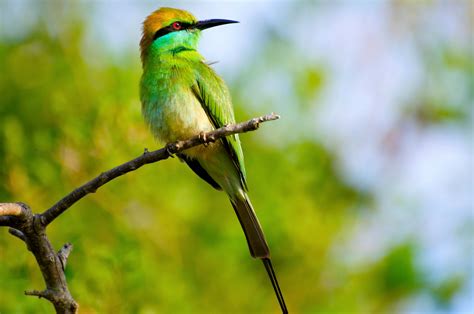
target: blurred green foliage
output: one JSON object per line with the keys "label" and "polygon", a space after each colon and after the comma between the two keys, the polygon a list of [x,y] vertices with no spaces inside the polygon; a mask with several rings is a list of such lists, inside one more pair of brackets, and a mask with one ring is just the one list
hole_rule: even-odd
{"label": "blurred green foliage", "polygon": [[[71,292],[80,305],[81,313],[271,313],[279,310],[261,263],[250,259],[242,231],[226,196],[213,190],[176,159],[147,166],[113,181],[75,205],[49,227],[48,232],[56,248],[69,241],[75,245],[66,270]],[[158,149],[142,121],[138,96],[140,66],[137,52],[127,52],[118,60],[111,60],[96,47],[92,54],[83,52],[83,23],[78,19],[61,28],[61,32],[52,34],[41,20],[30,32],[16,38],[3,38],[0,44],[0,177],[0,201],[25,201],[37,212],[43,211],[74,188],[103,171],[138,155],[145,149]],[[349,269],[332,250],[358,217],[362,205],[370,204],[371,196],[345,183],[337,170],[335,157],[318,143],[305,139],[278,146],[266,143],[258,131],[242,136],[249,176],[250,194],[273,251],[274,263],[290,309],[296,313],[384,313],[393,311],[400,302],[426,287],[445,304],[460,287],[462,280],[457,278],[438,287],[427,287],[425,276],[415,263],[415,248],[409,242],[395,247],[384,256],[357,269]],[[6,228],[1,228],[0,236],[0,313],[47,313],[53,310],[47,301],[23,296],[23,290],[43,288],[42,278],[33,257],[18,240],[8,235]],[[304,112],[327,81],[326,69],[319,66],[303,67],[293,77],[295,91]],[[239,121],[252,117],[242,109],[245,97],[237,81],[232,88]],[[429,109],[430,120],[456,116],[455,113]],[[446,55],[446,62],[456,65],[466,60]],[[279,129],[278,121],[262,127],[268,129]]]}

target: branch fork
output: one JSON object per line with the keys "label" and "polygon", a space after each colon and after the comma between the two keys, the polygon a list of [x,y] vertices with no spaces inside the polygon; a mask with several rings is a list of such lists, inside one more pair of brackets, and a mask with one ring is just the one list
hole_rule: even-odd
{"label": "branch fork", "polygon": [[46,234],[47,226],[74,204],[88,194],[96,192],[101,186],[118,177],[135,170],[145,165],[169,158],[180,152],[195,146],[208,144],[230,135],[256,130],[262,122],[280,119],[278,115],[273,113],[236,124],[228,125],[209,132],[203,132],[186,140],[180,140],[168,144],[163,148],[151,152],[145,149],[142,155],[102,173],[98,176],[71,192],[41,214],[34,214],[28,205],[21,203],[0,203],[0,226],[10,227],[8,232],[26,243],[28,249],[35,257],[43,276],[46,286],[45,291],[33,290],[25,291],[25,295],[35,296],[49,300],[54,306],[57,313],[66,314],[77,313],[79,306],[69,292],[64,272],[68,258],[73,248],[72,244],[67,243],[56,253]]}

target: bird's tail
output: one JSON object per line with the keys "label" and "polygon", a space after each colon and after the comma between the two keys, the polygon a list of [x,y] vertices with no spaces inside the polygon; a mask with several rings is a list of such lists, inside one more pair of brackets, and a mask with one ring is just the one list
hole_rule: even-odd
{"label": "bird's tail", "polygon": [[244,194],[243,196],[239,196],[230,199],[233,207],[241,225],[243,229],[249,248],[251,256],[255,258],[270,258],[270,253],[263,231],[254,211],[252,206],[248,197]]}
{"label": "bird's tail", "polygon": [[270,258],[270,252],[262,229],[248,197],[244,193],[243,197],[238,197],[230,199],[244,232],[252,257],[262,259],[264,265],[270,279],[282,311],[282,313],[288,313],[285,302],[276,277]]}
{"label": "bird's tail", "polygon": [[287,314],[288,312],[283,296],[283,295],[279,286],[276,275],[273,268],[270,258],[263,258],[262,260],[270,279],[274,290],[276,295],[281,309],[283,314]]}

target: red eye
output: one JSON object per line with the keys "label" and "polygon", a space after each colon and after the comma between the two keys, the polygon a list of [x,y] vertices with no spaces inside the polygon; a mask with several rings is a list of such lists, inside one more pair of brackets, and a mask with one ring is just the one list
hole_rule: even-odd
{"label": "red eye", "polygon": [[172,28],[175,30],[181,30],[182,28],[182,27],[181,23],[177,22],[173,22],[175,23],[172,23]]}

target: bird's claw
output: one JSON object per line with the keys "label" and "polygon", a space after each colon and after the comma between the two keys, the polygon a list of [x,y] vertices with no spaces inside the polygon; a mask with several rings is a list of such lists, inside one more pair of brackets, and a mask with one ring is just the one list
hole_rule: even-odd
{"label": "bird's claw", "polygon": [[205,132],[203,131],[201,132],[200,132],[198,137],[205,147],[206,147],[210,144],[207,141],[207,136]]}
{"label": "bird's claw", "polygon": [[176,145],[171,144],[167,144],[165,147],[167,154],[168,152],[169,157],[174,158],[174,156],[175,152],[174,152],[176,147],[174,146]]}
{"label": "bird's claw", "polygon": [[144,155],[149,153],[149,152],[148,148],[144,148],[144,152],[143,153]]}

